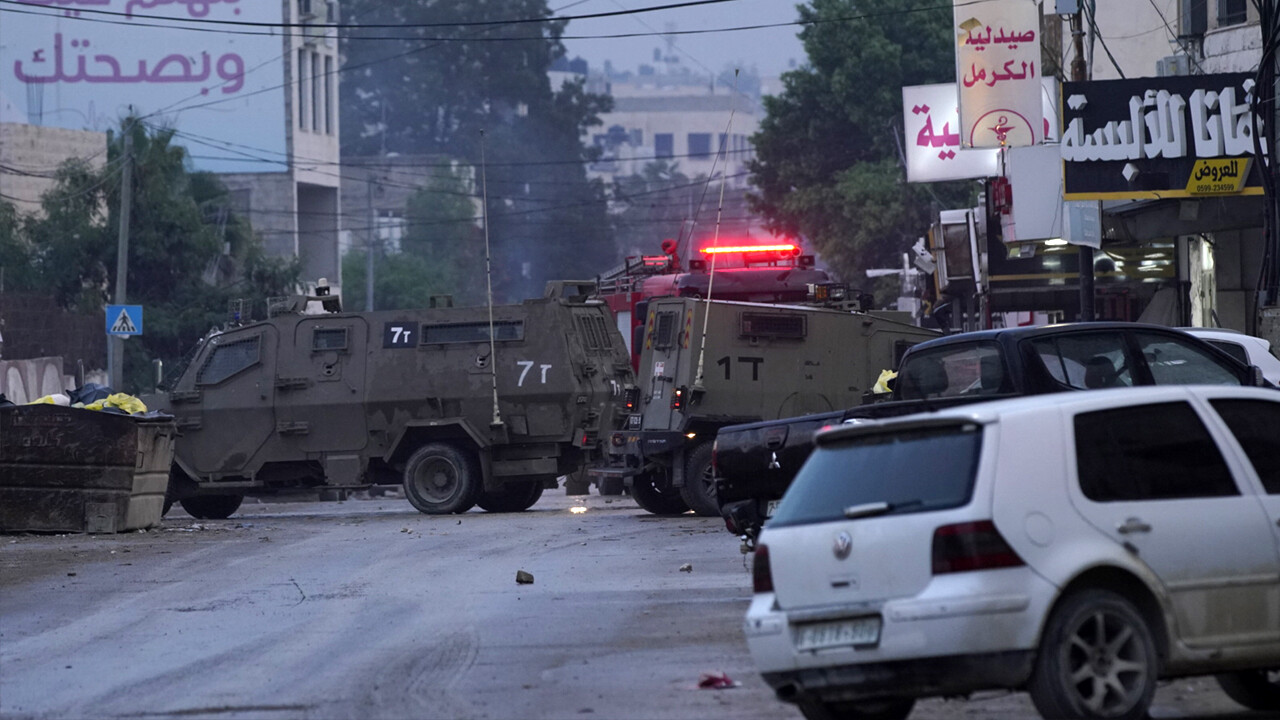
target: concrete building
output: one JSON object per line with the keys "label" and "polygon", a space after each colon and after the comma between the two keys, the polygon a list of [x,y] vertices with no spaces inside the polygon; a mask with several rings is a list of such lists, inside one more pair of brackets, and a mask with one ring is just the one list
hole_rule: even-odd
{"label": "concrete building", "polygon": [[337,292],[341,290],[339,236],[341,169],[338,126],[339,66],[336,32],[323,26],[339,22],[338,3],[315,0],[284,0],[284,21],[304,25],[301,33],[284,36],[283,63],[286,84],[280,91],[287,121],[285,132],[287,170],[280,172],[219,173],[221,180],[231,189],[235,208],[245,214],[271,254],[301,259],[303,281],[309,284],[326,277]]}
{"label": "concrete building", "polygon": [[[614,98],[614,110],[601,116],[603,124],[591,129],[592,135],[585,141],[603,149],[602,159],[589,167],[588,176],[609,182],[618,177],[639,174],[646,164],[659,160],[676,163],[678,171],[689,177],[725,175],[731,188],[747,187],[746,163],[754,156],[749,137],[757,131],[761,112],[758,95],[753,92],[738,91],[707,73],[697,73],[680,64],[678,57],[659,57],[654,65],[643,65],[635,72],[616,72],[610,67],[588,75],[588,91],[608,93]],[[725,156],[717,157],[723,147]]]}
{"label": "concrete building", "polygon": [[[392,155],[388,156],[350,157],[343,158],[344,166],[341,191],[342,204],[341,214],[346,220],[344,229],[340,232],[339,256],[354,248],[368,248],[372,242],[386,252],[398,252],[406,229],[407,203],[416,191],[429,185],[438,173],[449,173],[464,180],[464,192],[471,194],[477,228],[481,226],[482,205],[476,185],[474,169],[442,156],[418,155]],[[359,283],[360,278],[350,280]]]}
{"label": "concrete building", "polygon": [[40,200],[43,195],[54,187],[56,170],[65,162],[72,159],[83,159],[96,170],[105,165],[107,154],[107,135],[102,132],[46,127],[19,122],[0,122],[0,198],[13,204],[20,214],[36,214],[41,212]]}

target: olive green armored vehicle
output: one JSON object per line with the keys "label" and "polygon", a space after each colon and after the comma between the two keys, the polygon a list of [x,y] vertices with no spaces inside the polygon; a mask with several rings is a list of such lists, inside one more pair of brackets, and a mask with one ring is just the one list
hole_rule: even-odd
{"label": "olive green armored vehicle", "polygon": [[589,299],[592,283],[550,283],[546,296],[516,305],[344,313],[304,314],[306,306],[338,308],[335,296],[298,296],[267,320],[209,333],[167,395],[168,411],[175,415],[179,433],[168,497],[198,518],[228,518],[245,497],[299,489],[332,489],[401,484],[412,506],[427,514],[462,513],[477,505],[491,512],[525,511],[561,476],[576,473],[599,456],[599,441],[626,413],[620,406],[634,379],[626,347],[605,304]]}

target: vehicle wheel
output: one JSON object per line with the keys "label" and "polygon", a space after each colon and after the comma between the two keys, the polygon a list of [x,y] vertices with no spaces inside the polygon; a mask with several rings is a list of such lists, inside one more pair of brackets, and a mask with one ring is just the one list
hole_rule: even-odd
{"label": "vehicle wheel", "polygon": [[651,471],[633,477],[632,496],[641,508],[651,513],[661,515],[679,515],[690,509],[676,488],[672,487],[670,475],[664,471]]}
{"label": "vehicle wheel", "polygon": [[482,491],[476,502],[479,507],[488,512],[519,512],[527,510],[534,505],[541,496],[544,489],[542,483],[538,482],[518,482],[508,483],[496,492]]}
{"label": "vehicle wheel", "polygon": [[1131,603],[1120,595],[1102,590],[1088,590],[1067,598],[1049,619],[1039,649],[1028,688],[1033,704],[1044,718],[1092,720],[1140,720],[1146,717],[1156,686],[1158,669],[1156,652],[1150,629]]}
{"label": "vehicle wheel", "polygon": [[910,714],[914,706],[914,699],[898,699],[856,702],[823,702],[811,699],[799,702],[798,707],[807,720],[905,720]]}
{"label": "vehicle wheel", "polygon": [[604,477],[597,481],[598,493],[603,496],[615,496],[622,495],[625,490],[625,484],[622,478],[616,477]]}
{"label": "vehicle wheel", "polygon": [[681,496],[685,502],[697,515],[707,517],[717,517],[721,514],[716,497],[714,474],[712,466],[712,443],[704,443],[697,446],[686,455],[685,472],[685,483],[680,492]]}
{"label": "vehicle wheel", "polygon": [[414,452],[407,461],[404,471],[403,484],[405,495],[413,506],[422,513],[431,514],[464,513],[475,505],[481,490],[481,480],[478,464],[473,455],[446,443],[428,443]]}
{"label": "vehicle wheel", "polygon": [[1216,678],[1223,691],[1236,702],[1250,709],[1261,711],[1273,711],[1280,710],[1280,667],[1275,668],[1245,671],[1219,675]]}
{"label": "vehicle wheel", "polygon": [[196,519],[225,519],[231,516],[240,506],[243,500],[243,496],[237,495],[199,495],[185,498],[179,501],[185,511]]}

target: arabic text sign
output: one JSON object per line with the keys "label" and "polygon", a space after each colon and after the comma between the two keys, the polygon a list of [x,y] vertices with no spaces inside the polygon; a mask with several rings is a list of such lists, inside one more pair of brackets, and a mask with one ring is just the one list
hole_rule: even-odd
{"label": "arabic text sign", "polygon": [[1033,0],[990,0],[975,3],[967,0],[954,5],[954,29],[957,40],[957,81],[959,85],[960,123],[961,143],[967,147],[1000,147],[1033,145],[1043,141],[1039,72],[1037,67],[1040,61],[1039,23],[1040,11]]}
{"label": "arabic text sign", "polygon": [[[1261,194],[1261,179],[1257,168],[1242,160],[1255,154],[1254,128],[1247,97],[1254,84],[1250,73],[1225,74],[1068,83],[1064,87],[1066,128],[1060,148],[1063,164],[1065,198],[1072,199],[1132,199],[1230,193]],[[1267,150],[1265,137],[1258,142],[1266,154]]]}
{"label": "arabic text sign", "polygon": [[[131,112],[141,115],[164,111],[152,121],[213,140],[240,143],[280,155],[286,152],[282,60],[285,45],[278,36],[198,32],[181,20],[212,19],[281,23],[284,8],[278,0],[19,0],[22,12],[0,12],[0,107],[11,106],[16,115],[2,120],[76,129],[104,130],[117,126],[120,119]],[[281,170],[281,164],[254,164],[231,160],[244,158],[215,148],[193,147],[194,154],[222,156],[226,161],[197,161],[198,169],[224,171]],[[111,23],[91,22],[100,17],[80,10],[85,8],[122,14]]]}
{"label": "arabic text sign", "polygon": [[[959,134],[958,91],[956,83],[903,87],[903,114],[907,176],[908,182],[930,182],[1000,176],[999,148],[962,148]],[[1051,78],[1043,78],[1039,81],[1043,106],[1042,131],[1046,139],[1057,138],[1056,105],[1059,96],[1057,82]]]}

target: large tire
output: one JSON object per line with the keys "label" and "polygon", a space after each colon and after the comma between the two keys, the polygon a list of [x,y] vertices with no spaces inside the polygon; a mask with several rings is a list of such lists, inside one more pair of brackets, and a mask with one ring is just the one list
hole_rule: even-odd
{"label": "large tire", "polygon": [[1087,590],[1066,598],[1050,617],[1042,638],[1028,688],[1033,703],[1042,716],[1050,720],[1141,720],[1146,717],[1158,680],[1158,661],[1150,627],[1130,602],[1118,594],[1102,590]]}
{"label": "large tire", "polygon": [[798,703],[798,708],[807,720],[906,720],[914,707],[915,699],[895,699],[855,702],[826,702],[810,699]]}
{"label": "large tire", "polygon": [[505,485],[499,490],[494,492],[482,491],[479,496],[476,503],[482,509],[489,512],[521,512],[527,510],[533,506],[543,494],[544,487],[541,481],[535,482],[513,482]]}
{"label": "large tire", "polygon": [[474,506],[482,490],[482,481],[475,456],[447,443],[428,443],[416,450],[409,458],[404,469],[403,486],[406,497],[415,508],[425,514],[465,513]]}
{"label": "large tire", "polygon": [[712,462],[712,443],[702,443],[686,454],[684,485],[680,490],[681,496],[685,502],[697,515],[705,517],[720,517],[719,504],[717,500]]}
{"label": "large tire", "polygon": [[1243,671],[1219,675],[1216,678],[1223,691],[1236,702],[1250,709],[1260,711],[1280,711],[1280,667],[1277,668]]}
{"label": "large tire", "polygon": [[185,498],[179,501],[185,511],[193,517],[199,519],[225,519],[231,516],[240,506],[244,497],[240,495],[199,495]]}
{"label": "large tire", "polygon": [[672,486],[669,473],[662,471],[651,471],[633,477],[632,496],[640,507],[651,513],[659,515],[678,515],[687,512],[689,508],[676,488]]}

